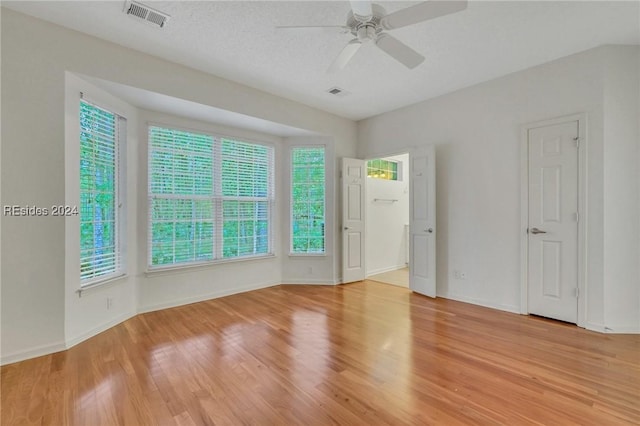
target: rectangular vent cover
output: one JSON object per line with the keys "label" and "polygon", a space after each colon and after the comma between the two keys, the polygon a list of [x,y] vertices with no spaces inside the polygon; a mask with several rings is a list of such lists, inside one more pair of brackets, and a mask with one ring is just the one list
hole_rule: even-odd
{"label": "rectangular vent cover", "polygon": [[329,89],[326,91],[330,94],[340,97],[346,96],[347,95],[351,93],[343,89],[338,87],[333,87]]}
{"label": "rectangular vent cover", "polygon": [[126,14],[131,15],[144,20],[161,28],[165,27],[164,26],[170,18],[169,15],[137,2],[126,0],[124,10]]}

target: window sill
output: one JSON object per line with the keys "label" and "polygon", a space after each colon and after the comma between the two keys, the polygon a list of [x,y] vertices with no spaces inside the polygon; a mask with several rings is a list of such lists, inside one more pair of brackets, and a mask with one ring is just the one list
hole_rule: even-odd
{"label": "window sill", "polygon": [[276,258],[276,254],[266,254],[268,255],[252,256],[228,259],[222,259],[211,261],[198,262],[162,267],[156,267],[147,269],[144,274],[148,277],[160,276],[170,274],[182,273],[206,269],[224,264],[252,261],[256,261]]}
{"label": "window sill", "polygon": [[83,286],[76,290],[78,297],[82,297],[82,293],[89,290],[107,285],[112,284],[118,281],[128,278],[129,276],[126,272],[118,275],[110,277],[97,281],[91,283]]}
{"label": "window sill", "polygon": [[291,257],[327,257],[328,255],[326,252],[324,253],[289,253],[288,256]]}

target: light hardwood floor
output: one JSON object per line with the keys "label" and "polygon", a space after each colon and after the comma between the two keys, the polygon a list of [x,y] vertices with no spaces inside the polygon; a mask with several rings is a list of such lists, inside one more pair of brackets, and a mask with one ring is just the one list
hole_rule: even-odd
{"label": "light hardwood floor", "polygon": [[383,283],[390,284],[402,287],[409,288],[409,267],[404,267],[406,268],[402,268],[386,272],[370,276],[366,279],[373,281],[381,282]]}
{"label": "light hardwood floor", "polygon": [[138,316],[64,352],[1,367],[1,424],[92,425],[254,424],[261,425],[494,424],[607,425],[640,423],[640,336],[599,334],[549,320],[507,313],[443,299],[432,300],[401,288],[368,281],[342,286],[279,286]]}

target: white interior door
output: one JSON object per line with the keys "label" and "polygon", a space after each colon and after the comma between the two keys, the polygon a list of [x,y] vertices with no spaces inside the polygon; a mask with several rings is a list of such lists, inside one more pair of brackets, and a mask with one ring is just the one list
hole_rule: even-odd
{"label": "white interior door", "polygon": [[410,274],[410,288],[415,292],[431,297],[436,297],[436,216],[435,177],[435,151],[433,146],[416,149],[410,153],[410,260],[409,264]]}
{"label": "white interior door", "polygon": [[366,161],[358,159],[342,158],[342,204],[343,208],[342,221],[342,251],[343,255],[342,262],[342,274],[344,283],[365,280],[365,195],[366,173]]}
{"label": "white interior door", "polygon": [[578,254],[578,150],[576,142],[578,135],[578,121],[570,121],[564,123],[529,129],[528,134],[529,202],[528,211],[528,269],[527,273],[528,291],[528,309],[530,313],[577,324]]}

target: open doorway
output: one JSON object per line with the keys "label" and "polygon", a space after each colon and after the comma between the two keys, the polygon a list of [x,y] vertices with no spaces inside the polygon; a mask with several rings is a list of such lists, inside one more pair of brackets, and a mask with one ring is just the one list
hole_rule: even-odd
{"label": "open doorway", "polygon": [[[400,174],[402,182],[409,182],[403,189],[409,201],[409,288],[414,292],[430,297],[436,298],[436,231],[435,148],[432,144],[411,149],[409,156],[410,166],[402,167]],[[363,280],[369,275],[376,275],[383,272],[376,261],[367,267],[369,247],[382,248],[386,258],[394,258],[388,253],[404,253],[406,258],[406,243],[403,249],[392,249],[390,241],[386,240],[378,241],[379,231],[385,228],[390,228],[388,221],[364,220],[368,215],[367,192],[368,182],[375,182],[374,176],[367,178],[367,161],[358,159],[343,157],[341,175],[342,205],[342,283],[349,283]],[[371,203],[387,203],[393,205],[400,202],[400,198],[375,197],[371,192]],[[387,213],[382,217],[388,219],[402,216]],[[366,240],[369,233],[373,238],[373,243]],[[401,239],[404,235],[406,242],[406,232],[401,232]],[[406,230],[406,223],[402,223],[402,229]],[[387,265],[388,270],[395,269]],[[374,230],[368,233],[367,229]]]}
{"label": "open doorway", "polygon": [[409,211],[410,207],[409,188],[409,153],[367,160],[367,181],[365,198],[367,215],[366,228],[366,273],[367,279],[403,287],[409,288]]}

